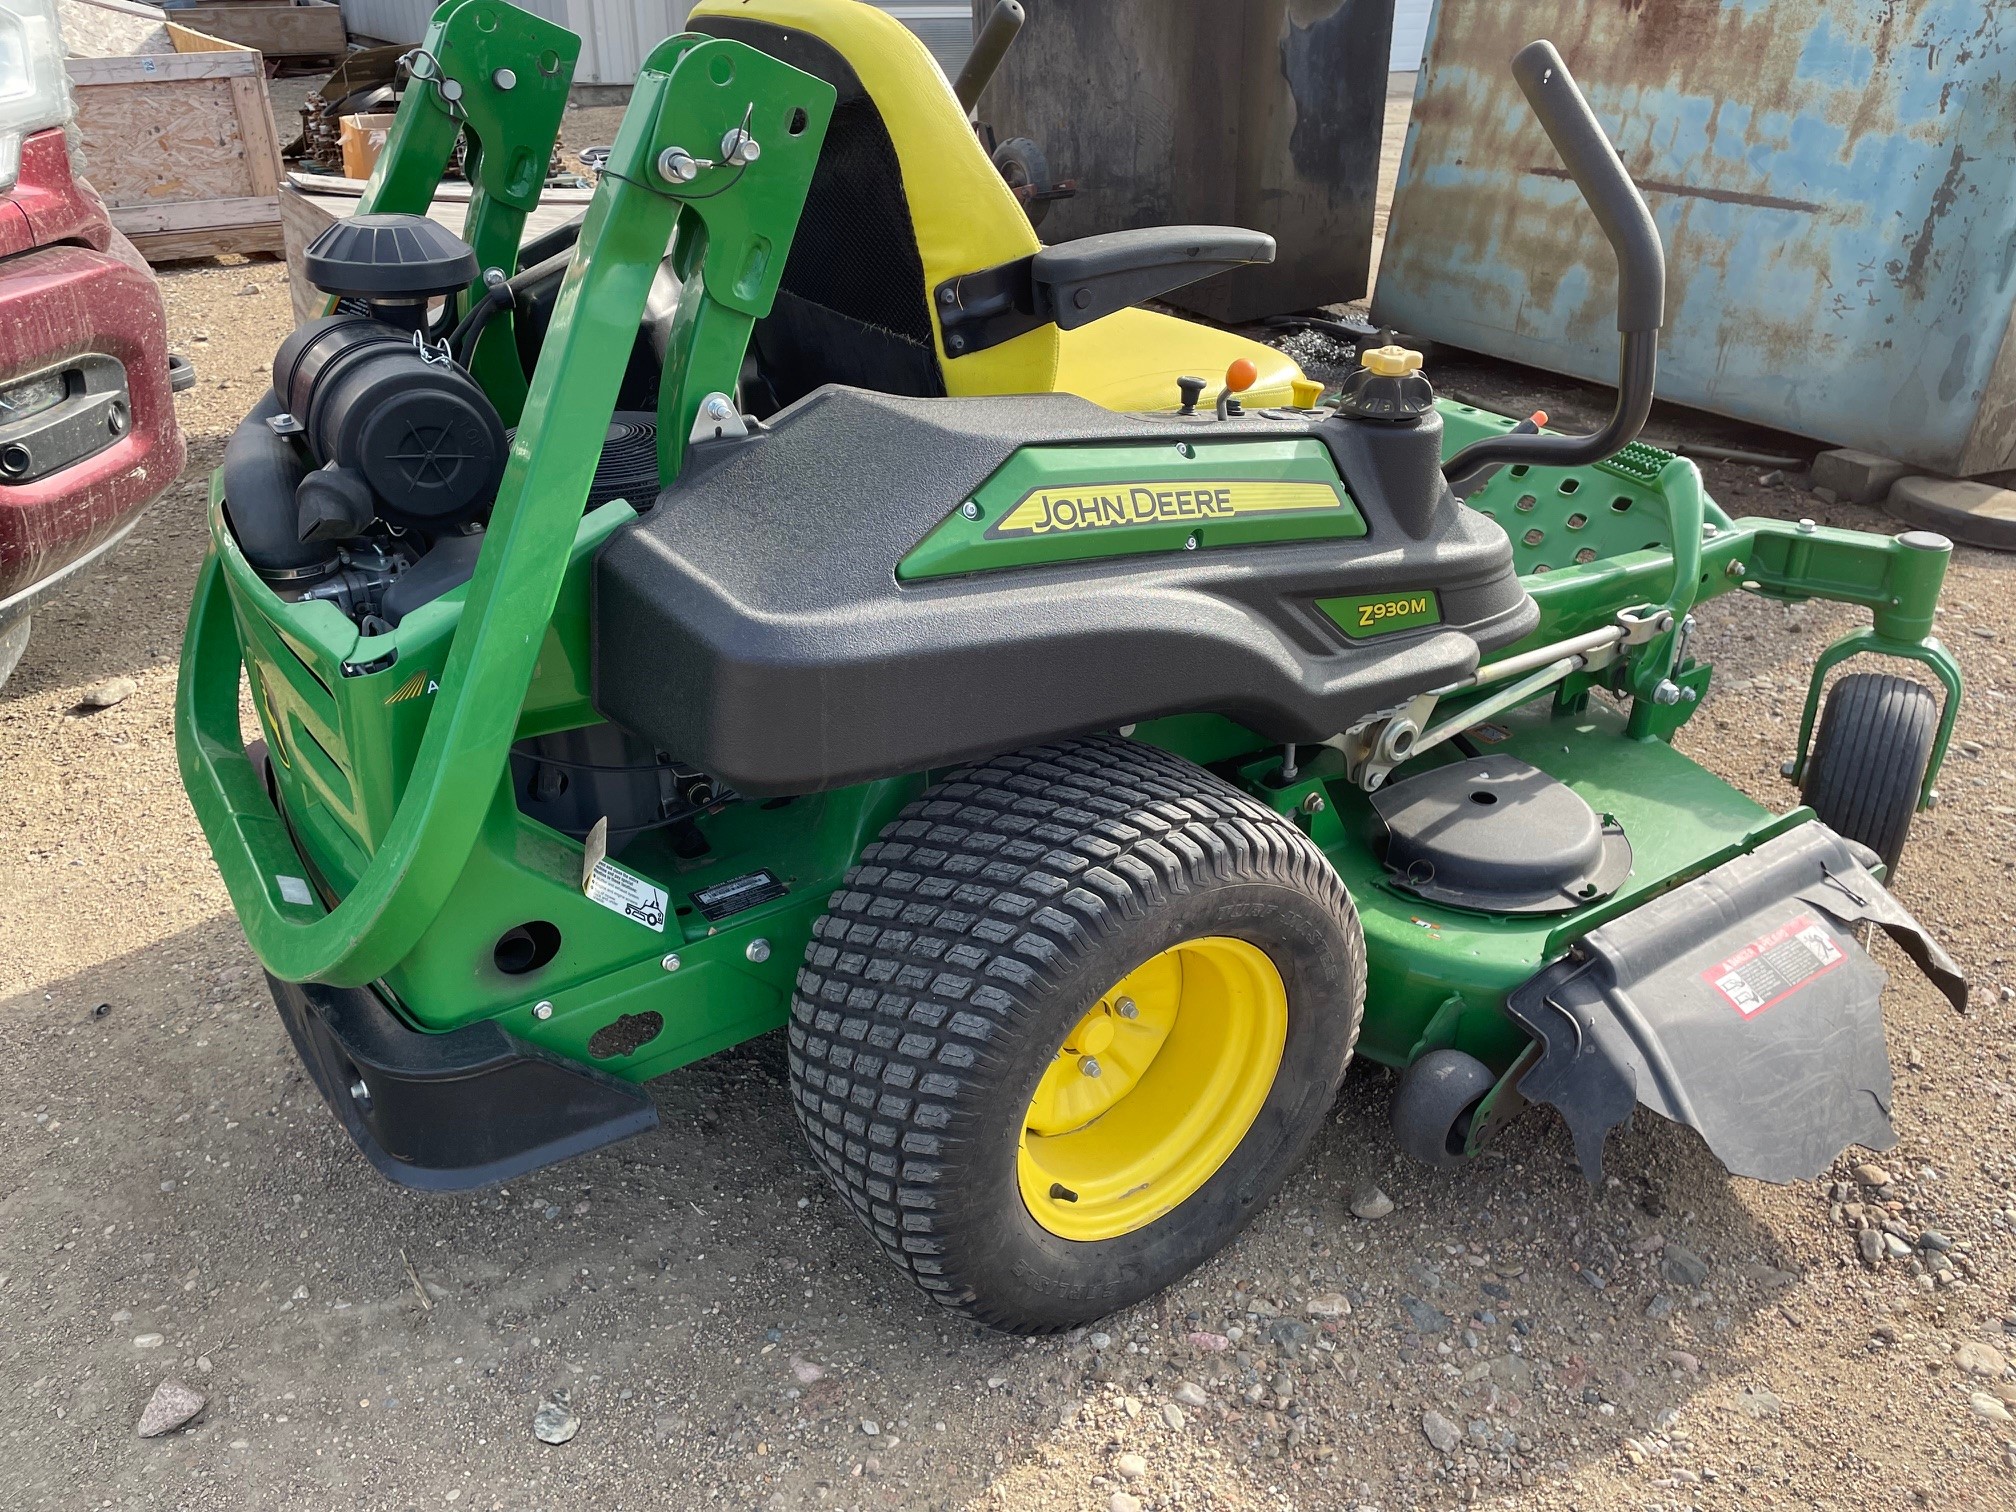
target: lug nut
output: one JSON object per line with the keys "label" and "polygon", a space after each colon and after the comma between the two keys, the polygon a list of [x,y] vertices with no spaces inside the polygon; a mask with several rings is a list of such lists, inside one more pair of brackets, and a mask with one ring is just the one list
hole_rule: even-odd
{"label": "lug nut", "polygon": [[1081,1074],[1091,1078],[1098,1078],[1102,1073],[1102,1067],[1096,1058],[1088,1055],[1081,1058],[1078,1063]]}
{"label": "lug nut", "polygon": [[1114,1011],[1119,1017],[1129,1020],[1138,1020],[1139,1012],[1138,1007],[1134,1000],[1128,997],[1122,997],[1114,1004]]}

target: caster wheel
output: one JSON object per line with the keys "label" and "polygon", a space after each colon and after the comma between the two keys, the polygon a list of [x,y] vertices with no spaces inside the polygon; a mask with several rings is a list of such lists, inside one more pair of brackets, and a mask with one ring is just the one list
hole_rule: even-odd
{"label": "caster wheel", "polygon": [[1804,776],[1802,797],[1821,820],[1838,833],[1875,851],[1893,875],[1908,836],[1937,731],[1938,709],[1934,695],[1923,685],[1890,674],[1856,674],[1842,678],[1828,694]]}
{"label": "caster wheel", "polygon": [[1463,1052],[1447,1049],[1429,1052],[1407,1068],[1393,1097],[1390,1116],[1396,1143],[1412,1157],[1438,1169],[1453,1169],[1467,1162],[1465,1148],[1476,1109],[1498,1079],[1488,1066]]}
{"label": "caster wheel", "polygon": [[[1047,157],[1040,146],[1031,139],[1017,137],[1001,143],[993,152],[992,161],[1011,190],[1040,191],[1049,188],[1051,181]],[[1039,227],[1050,212],[1051,201],[1044,199],[1028,199],[1023,201],[1025,213],[1033,227]]]}

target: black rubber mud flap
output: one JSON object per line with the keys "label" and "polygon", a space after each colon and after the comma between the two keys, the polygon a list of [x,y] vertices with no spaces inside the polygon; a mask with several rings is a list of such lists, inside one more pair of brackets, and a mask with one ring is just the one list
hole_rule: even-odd
{"label": "black rubber mud flap", "polygon": [[357,1145],[379,1172],[399,1185],[434,1192],[462,1192],[490,1185],[648,1130],[658,1123],[655,1104],[644,1089],[524,1042],[488,1020],[432,1035],[410,1029],[369,989],[282,982],[269,974],[267,980],[279,1013],[312,1080]]}
{"label": "black rubber mud flap", "polygon": [[1730,1172],[1777,1183],[1816,1176],[1850,1143],[1885,1150],[1896,1142],[1889,1118],[1891,1079],[1880,1008],[1886,974],[1859,948],[1851,929],[1862,921],[1883,927],[1955,1006],[1964,1010],[1967,991],[1956,964],[1865,868],[1861,851],[1818,822],[1805,824],[1603,926],[1511,994],[1507,1009],[1543,1046],[1519,1087],[1525,1098],[1559,1108],[1569,1126],[1581,1166],[1592,1183],[1600,1181],[1604,1141],[1638,1104],[1698,1130]]}

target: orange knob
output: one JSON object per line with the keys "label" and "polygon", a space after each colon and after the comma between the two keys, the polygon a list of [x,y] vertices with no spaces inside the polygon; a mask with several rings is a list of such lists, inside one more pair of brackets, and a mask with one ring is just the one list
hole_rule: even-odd
{"label": "orange knob", "polygon": [[1258,379],[1259,373],[1257,366],[1250,358],[1238,358],[1230,364],[1226,372],[1225,385],[1228,390],[1237,393],[1243,392],[1251,388]]}

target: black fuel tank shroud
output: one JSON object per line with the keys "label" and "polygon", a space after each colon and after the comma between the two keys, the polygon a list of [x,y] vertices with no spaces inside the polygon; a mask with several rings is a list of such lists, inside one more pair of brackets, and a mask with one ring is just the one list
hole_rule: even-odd
{"label": "black fuel tank shroud", "polygon": [[[684,474],[644,517],[618,531],[598,556],[593,577],[593,697],[602,714],[751,796],[809,792],[940,766],[1067,735],[1182,712],[1222,712],[1272,739],[1310,742],[1473,669],[1481,654],[1527,635],[1539,613],[1516,579],[1505,534],[1446,492],[1381,484],[1356,425],[1302,412],[1201,424],[1112,413],[1070,395],[917,400],[829,386],[779,414],[766,431],[693,449]],[[1033,444],[1294,438],[1324,440],[1369,527],[1366,538],[1248,546],[1060,564],[899,586],[896,564],[1019,448]],[[1434,588],[1442,624],[1354,645],[1313,606],[1317,597]]]}

